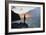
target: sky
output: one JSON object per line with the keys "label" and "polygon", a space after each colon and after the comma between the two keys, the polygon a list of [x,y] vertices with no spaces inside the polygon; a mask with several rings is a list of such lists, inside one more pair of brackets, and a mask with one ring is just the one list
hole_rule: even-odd
{"label": "sky", "polygon": [[21,14],[29,12],[29,10],[35,9],[37,7],[25,6],[17,6],[12,9],[15,13]]}

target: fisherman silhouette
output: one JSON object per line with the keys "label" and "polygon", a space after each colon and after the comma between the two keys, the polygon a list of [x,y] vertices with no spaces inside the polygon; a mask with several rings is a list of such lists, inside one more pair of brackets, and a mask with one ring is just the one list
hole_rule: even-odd
{"label": "fisherman silhouette", "polygon": [[[26,19],[24,14],[24,22],[16,23],[12,23],[11,26],[13,28],[28,28],[28,26],[25,22],[25,18]],[[18,15],[20,14],[14,13],[15,12],[11,10],[11,22],[14,21],[21,20],[20,16]]]}

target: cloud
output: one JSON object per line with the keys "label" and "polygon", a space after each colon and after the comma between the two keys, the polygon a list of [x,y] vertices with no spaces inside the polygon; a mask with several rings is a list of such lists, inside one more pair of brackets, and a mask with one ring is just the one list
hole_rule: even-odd
{"label": "cloud", "polygon": [[17,6],[11,10],[15,11],[13,12],[20,14],[30,12],[28,11],[36,8],[36,7],[24,6],[19,7],[21,6],[19,6]]}

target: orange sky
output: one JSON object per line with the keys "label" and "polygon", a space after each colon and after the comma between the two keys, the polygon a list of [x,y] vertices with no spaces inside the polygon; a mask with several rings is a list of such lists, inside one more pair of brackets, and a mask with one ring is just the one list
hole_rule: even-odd
{"label": "orange sky", "polygon": [[[32,14],[25,14],[25,16],[26,18],[31,17],[32,17]],[[24,18],[24,13],[20,14],[19,14],[21,18]]]}

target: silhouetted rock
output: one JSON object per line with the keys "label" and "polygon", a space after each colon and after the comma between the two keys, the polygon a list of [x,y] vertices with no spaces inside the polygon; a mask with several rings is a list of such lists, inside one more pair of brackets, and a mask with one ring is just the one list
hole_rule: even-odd
{"label": "silhouetted rock", "polygon": [[12,23],[12,28],[28,28],[28,25],[25,23],[21,23],[23,22],[19,23]]}
{"label": "silhouetted rock", "polygon": [[11,10],[11,20],[13,21],[20,20],[20,18],[19,14],[15,13]]}

